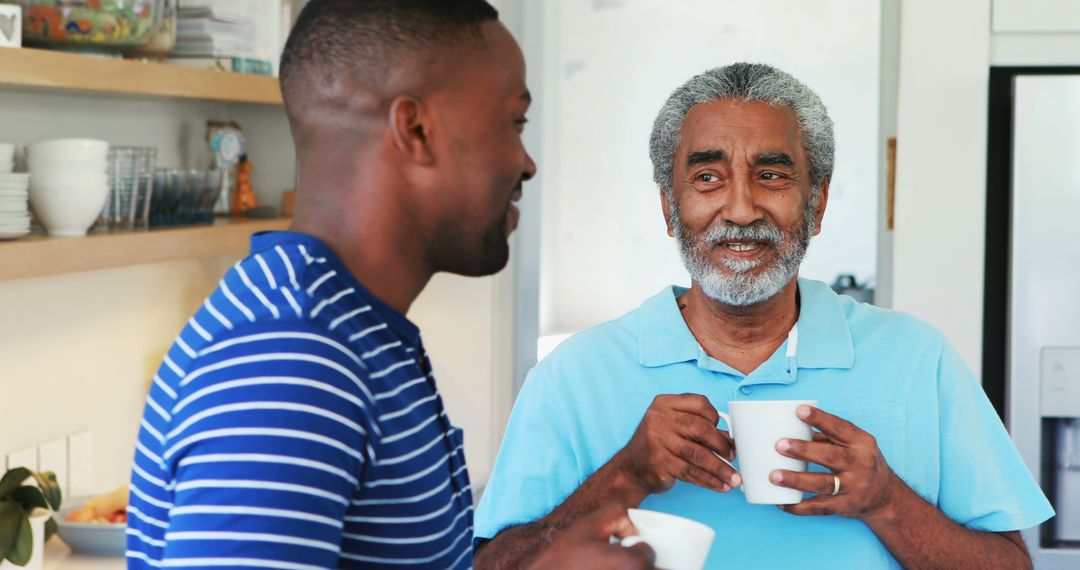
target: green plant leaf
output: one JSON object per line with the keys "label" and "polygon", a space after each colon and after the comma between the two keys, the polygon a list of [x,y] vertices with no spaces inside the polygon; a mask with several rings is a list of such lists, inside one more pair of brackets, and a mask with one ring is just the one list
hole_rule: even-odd
{"label": "green plant leaf", "polygon": [[12,548],[18,531],[19,525],[24,513],[19,505],[12,501],[0,500],[0,561],[5,559]]}
{"label": "green plant leaf", "polygon": [[20,518],[19,526],[14,543],[6,559],[17,566],[25,566],[31,558],[33,546],[33,532],[27,515],[23,513]]}
{"label": "green plant leaf", "polygon": [[21,486],[26,479],[30,478],[33,474],[30,470],[24,467],[17,467],[9,470],[0,481],[0,499],[4,498],[13,490]]}
{"label": "green plant leaf", "polygon": [[56,533],[58,528],[58,524],[54,518],[50,517],[46,520],[44,527],[45,533],[44,539],[46,542]]}
{"label": "green plant leaf", "polygon": [[61,488],[57,480],[54,472],[50,472],[34,473],[33,475],[43,495],[49,506],[54,511],[58,510],[61,504],[62,498]]}
{"label": "green plant leaf", "polygon": [[32,513],[35,508],[44,508],[48,510],[49,506],[41,490],[36,487],[25,485],[16,489],[9,494],[10,500],[19,504],[27,514]]}

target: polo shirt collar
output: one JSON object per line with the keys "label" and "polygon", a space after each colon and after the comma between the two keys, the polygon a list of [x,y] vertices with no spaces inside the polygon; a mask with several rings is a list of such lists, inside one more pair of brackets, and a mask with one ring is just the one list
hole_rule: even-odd
{"label": "polo shirt collar", "polygon": [[[799,368],[831,368],[850,369],[854,362],[854,348],[849,325],[839,297],[825,283],[799,278],[798,283],[801,304],[798,322],[798,340],[796,359]],[[687,291],[685,287],[669,286],[644,302],[640,307],[639,360],[644,367],[658,367],[681,362],[702,360],[703,351],[687,326],[677,305],[677,298]]]}

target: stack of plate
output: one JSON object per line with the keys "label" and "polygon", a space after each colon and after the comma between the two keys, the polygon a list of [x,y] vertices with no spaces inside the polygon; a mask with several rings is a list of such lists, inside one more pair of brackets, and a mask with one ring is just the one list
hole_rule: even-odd
{"label": "stack of plate", "polygon": [[28,198],[29,174],[22,174],[2,173],[0,177],[0,239],[13,239],[27,235],[30,230],[30,218],[28,210]]}

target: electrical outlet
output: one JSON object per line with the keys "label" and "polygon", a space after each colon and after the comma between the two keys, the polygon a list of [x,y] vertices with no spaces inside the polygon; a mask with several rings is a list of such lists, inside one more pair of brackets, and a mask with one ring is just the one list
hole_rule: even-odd
{"label": "electrical outlet", "polygon": [[38,463],[39,471],[44,472],[50,471],[55,473],[63,495],[67,497],[69,493],[68,482],[68,444],[66,438],[62,438],[40,445],[38,449]]}
{"label": "electrical outlet", "polygon": [[36,448],[30,448],[13,452],[7,454],[7,469],[19,467],[25,467],[33,471],[38,471],[38,457]]}
{"label": "electrical outlet", "polygon": [[93,432],[86,431],[68,436],[67,440],[68,446],[68,477],[69,497],[85,497],[94,495],[97,491],[94,458],[95,457]]}

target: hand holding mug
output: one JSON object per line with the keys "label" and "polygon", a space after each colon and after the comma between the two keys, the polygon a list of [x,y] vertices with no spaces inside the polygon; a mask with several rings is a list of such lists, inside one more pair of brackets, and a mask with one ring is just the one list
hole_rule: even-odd
{"label": "hand holding mug", "polygon": [[677,479],[721,492],[727,492],[741,484],[741,476],[722,458],[735,459],[734,445],[728,433],[716,428],[720,416],[706,397],[695,394],[657,396],[646,412],[630,441],[614,458],[623,473],[627,474],[644,495],[668,491]]}
{"label": "hand holding mug", "polygon": [[843,419],[811,406],[800,406],[797,413],[801,420],[822,432],[814,435],[814,441],[802,441],[794,439],[783,439],[777,442],[776,450],[785,456],[818,464],[828,468],[832,473],[809,472],[801,473],[784,470],[773,471],[769,479],[776,485],[818,494],[800,503],[781,507],[787,512],[796,515],[840,515],[848,518],[863,519],[889,503],[897,478],[885,460],[872,435]]}

